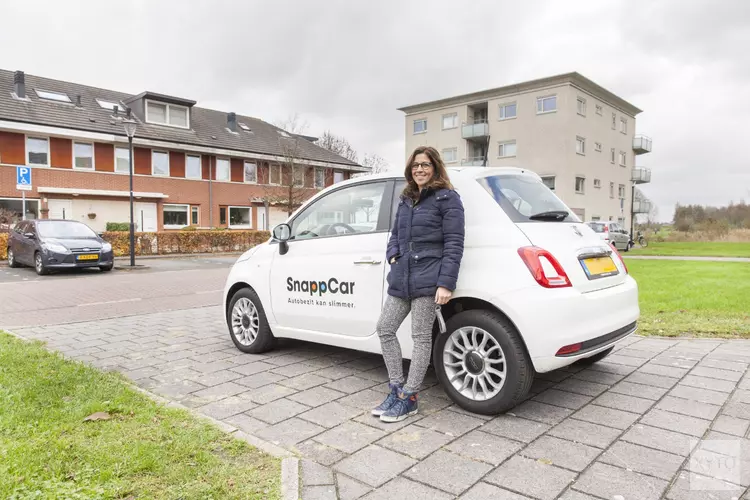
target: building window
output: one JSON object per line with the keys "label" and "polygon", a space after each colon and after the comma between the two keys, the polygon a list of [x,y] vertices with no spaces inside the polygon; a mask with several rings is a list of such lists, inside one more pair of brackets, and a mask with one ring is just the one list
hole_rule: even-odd
{"label": "building window", "polygon": [[612,113],[612,119],[611,126],[612,130],[616,130],[616,113]]}
{"label": "building window", "polygon": [[509,119],[516,118],[517,114],[517,105],[514,101],[513,103],[499,104],[499,120],[505,120]]}
{"label": "building window", "polygon": [[163,209],[163,224],[165,228],[182,228],[188,226],[188,219],[189,205],[164,204]]}
{"label": "building window", "polygon": [[172,126],[182,128],[189,128],[188,111],[188,107],[165,103],[158,103],[150,101],[146,101],[146,121],[149,123]]}
{"label": "building window", "polygon": [[[458,113],[452,113],[450,114],[446,114],[442,116],[442,129],[444,130],[456,128],[458,127]],[[425,122],[425,130],[426,128],[426,120]]]}
{"label": "building window", "polygon": [[192,206],[191,209],[191,224],[196,226],[199,225],[199,207],[197,206]]}
{"label": "building window", "polygon": [[601,180],[599,179],[594,179],[593,183],[594,187],[594,188],[599,189],[601,188]]}
{"label": "building window", "polygon": [[618,197],[621,199],[625,199],[625,185],[623,184],[619,184],[618,187]]}
{"label": "building window", "polygon": [[129,174],[130,170],[130,151],[128,148],[116,147],[115,150],[115,172],[118,173]]}
{"label": "building window", "polygon": [[585,189],[585,178],[583,177],[576,177],[575,180],[575,189],[576,193],[583,194]]}
{"label": "building window", "polygon": [[294,166],[293,169],[293,187],[304,187],[305,183],[305,167]]}
{"label": "building window", "polygon": [[73,166],[75,169],[90,170],[94,170],[94,148],[92,143],[81,143],[75,142],[73,146]]}
{"label": "building window", "polygon": [[596,114],[601,116],[603,113],[603,107],[600,105],[596,105]]}
{"label": "building window", "polygon": [[165,152],[157,151],[152,151],[152,175],[157,176],[170,176],[169,153]]}
{"label": "building window", "polygon": [[615,162],[615,148],[611,148],[610,161],[613,165]]}
{"label": "building window", "polygon": [[555,176],[543,176],[545,177],[541,177],[543,184],[549,189],[553,191],[555,190]]}
{"label": "building window", "polygon": [[556,96],[546,96],[537,98],[537,114],[547,113],[556,111]]}
{"label": "building window", "polygon": [[598,142],[595,142],[595,149],[597,152],[601,152],[602,150],[602,144]]}
{"label": "building window", "polygon": [[49,143],[47,139],[28,137],[26,141],[27,149],[27,165],[44,166],[49,166]]}
{"label": "building window", "polygon": [[577,100],[577,113],[583,116],[586,116],[586,101],[583,97],[578,97]]}
{"label": "building window", "polygon": [[592,216],[591,219],[593,221],[600,221],[601,219],[601,217],[599,216]]}
{"label": "building window", "polygon": [[38,89],[34,89],[39,98],[53,101],[71,103],[70,99],[67,94],[57,92],[40,90]]}
{"label": "building window", "polygon": [[244,164],[244,183],[257,183],[257,167],[256,163],[246,161]]}
{"label": "building window", "polygon": [[622,166],[626,166],[626,152],[622,151],[619,153],[620,159],[620,165]]}
{"label": "building window", "polygon": [[576,153],[581,155],[585,155],[585,138],[580,137],[576,137]]}
{"label": "building window", "polygon": [[413,132],[414,134],[425,133],[427,130],[427,120],[425,119],[421,119],[419,120],[414,120],[413,125]]}
{"label": "building window", "polygon": [[502,158],[511,157],[516,157],[516,140],[512,141],[509,141],[501,143],[499,145],[498,157]]}
{"label": "building window", "polygon": [[230,181],[231,177],[230,170],[230,163],[229,159],[217,159],[216,164],[216,181]]}
{"label": "building window", "polygon": [[609,189],[609,194],[610,198],[614,198],[614,182],[610,182]]}
{"label": "building window", "polygon": [[269,171],[269,184],[274,185],[281,185],[281,166],[277,164],[271,164]]}
{"label": "building window", "polygon": [[620,129],[621,133],[626,134],[627,132],[627,122],[626,118],[621,118],[620,123]]}
{"label": "building window", "polygon": [[333,181],[335,185],[335,183],[343,182],[344,180],[344,176],[343,172],[337,171],[335,171],[334,173],[334,177]]}
{"label": "building window", "polygon": [[[23,200],[20,198],[0,198],[0,208],[9,211],[12,218],[10,224],[17,223],[23,219]],[[31,199],[27,197],[25,203],[26,219],[37,219],[39,216],[39,208],[40,200],[36,199]]]}
{"label": "building window", "polygon": [[457,147],[444,149],[442,151],[443,162],[447,163],[454,163],[458,161],[457,157],[458,153]]}
{"label": "building window", "polygon": [[252,228],[251,211],[251,207],[229,207],[229,228]]}
{"label": "building window", "polygon": [[102,109],[107,109],[113,112],[116,108],[118,112],[126,112],[125,108],[121,104],[116,102],[99,99],[95,99],[97,103]]}
{"label": "building window", "polygon": [[227,211],[226,207],[220,207],[220,212],[219,216],[220,220],[220,225],[225,225],[227,224],[226,211]]}
{"label": "building window", "polygon": [[325,170],[322,168],[315,168],[315,175],[314,179],[315,185],[314,183],[315,188],[321,189],[325,187]]}
{"label": "building window", "polygon": [[201,156],[187,155],[186,158],[186,170],[185,172],[186,178],[193,179],[202,179],[202,167]]}

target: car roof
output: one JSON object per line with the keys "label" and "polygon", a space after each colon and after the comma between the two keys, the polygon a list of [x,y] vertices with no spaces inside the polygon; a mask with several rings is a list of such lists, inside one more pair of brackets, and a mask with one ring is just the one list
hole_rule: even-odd
{"label": "car roof", "polygon": [[[464,176],[464,175],[477,178],[500,174],[532,175],[539,178],[539,175],[532,171],[521,167],[512,166],[494,167],[489,167],[462,165],[453,165],[445,168],[451,176],[457,175]],[[399,170],[391,170],[381,173],[360,176],[335,184],[336,187],[346,184],[360,182],[364,180],[389,179],[403,179],[403,172]]]}

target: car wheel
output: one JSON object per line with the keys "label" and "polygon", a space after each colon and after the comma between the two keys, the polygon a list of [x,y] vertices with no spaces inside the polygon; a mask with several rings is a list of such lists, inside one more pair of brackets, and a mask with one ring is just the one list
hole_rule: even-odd
{"label": "car wheel", "polygon": [[7,250],[7,256],[8,264],[10,268],[15,268],[20,267],[20,266],[16,260],[15,257],[13,250],[9,247]]}
{"label": "car wheel", "polygon": [[109,265],[105,266],[100,266],[100,270],[103,272],[108,272],[112,270],[113,269],[113,265]]}
{"label": "car wheel", "polygon": [[472,310],[458,313],[447,321],[446,328],[448,333],[437,336],[433,353],[433,361],[439,381],[450,398],[460,407],[477,414],[492,415],[504,412],[518,405],[527,396],[534,378],[534,369],[519,334],[509,322],[491,311]]}
{"label": "car wheel", "polygon": [[36,252],[34,257],[35,267],[36,273],[39,275],[45,275],[49,273],[48,269],[44,266],[43,260],[41,254],[42,253]]}
{"label": "car wheel", "polygon": [[256,293],[251,288],[244,288],[237,291],[230,301],[227,313],[227,323],[231,337],[236,347],[242,352],[256,354],[268,351],[273,348],[275,340],[268,324],[264,310],[260,300]]}
{"label": "car wheel", "polygon": [[610,347],[592,356],[586,358],[582,358],[573,363],[580,366],[586,366],[591,365],[600,361],[607,357],[613,350],[614,346]]}

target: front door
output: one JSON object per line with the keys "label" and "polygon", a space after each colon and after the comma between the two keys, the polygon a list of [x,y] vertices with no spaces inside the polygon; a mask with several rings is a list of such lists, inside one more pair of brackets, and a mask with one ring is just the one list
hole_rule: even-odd
{"label": "front door", "polygon": [[358,337],[373,335],[382,307],[386,248],[389,235],[390,190],[386,189],[391,183],[384,181],[369,181],[335,190],[316,200],[291,222],[292,231],[287,254],[275,253],[271,270],[271,303],[276,321],[284,328]]}
{"label": "front door", "polygon": [[68,220],[73,219],[72,208],[72,200],[48,199],[49,219],[66,219]]}
{"label": "front door", "polygon": [[134,223],[137,232],[156,232],[158,229],[157,208],[156,203],[134,203]]}

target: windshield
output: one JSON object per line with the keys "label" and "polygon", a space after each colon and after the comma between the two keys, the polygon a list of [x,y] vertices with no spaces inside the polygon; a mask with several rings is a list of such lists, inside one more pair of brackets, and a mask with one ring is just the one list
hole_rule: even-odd
{"label": "windshield", "polygon": [[82,223],[71,221],[40,221],[36,223],[39,236],[46,238],[59,238],[63,239],[72,238],[95,238],[98,236],[88,226]]}
{"label": "windshield", "polygon": [[592,222],[587,224],[591,227],[593,231],[597,233],[601,233],[605,232],[605,224],[603,223],[598,223]]}
{"label": "windshield", "polygon": [[[498,174],[478,179],[478,181],[497,202],[513,222],[533,222],[541,220],[548,221],[571,222],[580,222],[579,218],[540,180],[528,175],[506,174]],[[562,217],[540,218],[534,216],[551,212],[568,212],[567,216]]]}

